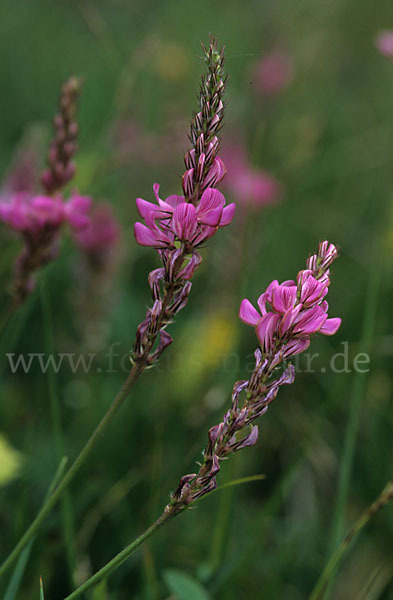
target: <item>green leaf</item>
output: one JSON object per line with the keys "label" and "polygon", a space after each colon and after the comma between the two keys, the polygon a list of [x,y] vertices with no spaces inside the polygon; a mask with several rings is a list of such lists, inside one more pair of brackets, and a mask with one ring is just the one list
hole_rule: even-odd
{"label": "green leaf", "polygon": [[42,577],[40,577],[40,600],[44,600],[44,593]]}
{"label": "green leaf", "polygon": [[92,600],[105,600],[108,598],[107,593],[107,580],[105,577],[98,585],[94,587],[92,594]]}
{"label": "green leaf", "polygon": [[175,596],[176,600],[209,600],[210,596],[204,587],[197,581],[190,576],[180,571],[172,569],[164,570],[163,576],[166,584],[170,592]]}

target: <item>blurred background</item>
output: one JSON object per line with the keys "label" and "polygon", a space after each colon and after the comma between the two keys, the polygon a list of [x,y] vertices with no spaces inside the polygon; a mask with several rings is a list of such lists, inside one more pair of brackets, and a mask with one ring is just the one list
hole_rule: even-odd
{"label": "blurred background", "polygon": [[[228,200],[238,203],[234,221],[203,249],[203,264],[195,276],[190,302],[170,329],[175,340],[156,369],[144,374],[71,488],[66,514],[78,581],[84,581],[160,515],[180,476],[193,471],[211,426],[219,421],[229,403],[233,381],[249,376],[256,342],[253,331],[237,319],[238,306],[244,296],[254,302],[272,279],[292,279],[323,238],[340,245],[329,295],[330,315],[342,317],[342,327],[334,338],[316,337],[310,349],[317,354],[307,374],[301,361],[295,384],[283,389],[260,425],[260,440],[223,465],[219,483],[262,473],[267,478],[217,492],[161,530],[91,595],[91,600],[245,598],[300,600],[308,597],[333,548],[393,474],[392,328],[393,248],[392,124],[393,60],[376,38],[381,30],[393,28],[392,2],[255,0],[241,6],[237,2],[89,0],[17,2],[2,0],[0,7],[0,152],[1,188],[18,170],[32,181],[44,164],[60,86],[71,74],[84,77],[79,113],[80,135],[76,177],[71,186],[109,205],[115,224],[105,260],[94,266],[70,237],[63,239],[60,257],[44,270],[48,317],[37,289],[0,339],[1,357],[0,447],[0,554],[5,557],[37,512],[58,464],[49,407],[52,392],[59,397],[66,455],[74,458],[124,380],[136,328],[150,301],[147,273],[159,264],[153,250],[136,246],[132,232],[136,197],[153,200],[152,183],[160,182],[162,197],[181,192],[180,178],[189,125],[203,68],[200,45],[212,31],[226,47],[226,68],[229,75],[222,153],[229,172],[221,187]],[[329,595],[336,599],[393,599],[393,506],[388,507],[371,521],[340,569]],[[38,598],[38,577],[43,577],[47,599],[60,600],[71,590],[61,523],[65,513],[59,506],[48,518],[36,539],[16,598]],[[12,373],[6,354],[48,353],[50,336],[56,353],[94,355],[90,370],[63,365],[57,374],[43,373],[35,361],[29,372]],[[20,240],[0,224],[0,274],[4,307],[14,259],[20,250]],[[362,374],[353,368],[358,352],[371,356]]]}

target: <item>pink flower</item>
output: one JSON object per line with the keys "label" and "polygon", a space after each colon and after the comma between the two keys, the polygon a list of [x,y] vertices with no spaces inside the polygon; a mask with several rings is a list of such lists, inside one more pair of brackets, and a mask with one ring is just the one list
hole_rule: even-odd
{"label": "pink flower", "polygon": [[90,218],[89,214],[92,203],[91,197],[79,195],[78,193],[74,192],[68,202],[64,206],[65,216],[70,225],[75,230],[85,229],[90,223]]}
{"label": "pink flower", "polygon": [[214,235],[219,228],[228,225],[233,218],[235,207],[233,203],[225,207],[225,199],[222,193],[212,188],[207,188],[203,193],[197,207],[190,203],[186,202],[184,196],[171,195],[163,201],[159,196],[159,184],[153,186],[157,204],[150,203],[140,198],[136,201],[138,212],[145,221],[145,225],[139,222],[134,225],[135,240],[141,245],[154,247],[158,249],[169,248],[174,248],[177,241],[188,243],[195,248]]}
{"label": "pink flower", "polygon": [[282,52],[274,51],[263,56],[260,60],[254,67],[254,75],[257,91],[264,96],[272,96],[278,93],[289,85],[293,78],[293,65],[290,57]]}
{"label": "pink flower", "polygon": [[[90,219],[86,227],[76,229],[74,237],[77,243],[83,250],[89,254],[97,256],[105,253],[109,253],[111,249],[118,241],[120,233],[120,229],[113,213],[111,206],[103,203],[95,206],[90,215]],[[80,223],[80,215],[78,220]]]}
{"label": "pink flower", "polygon": [[275,203],[279,200],[282,193],[282,187],[275,177],[263,170],[250,167],[244,147],[237,141],[234,141],[224,149],[223,155],[228,171],[223,183],[226,188],[238,201],[255,209]]}
{"label": "pink flower", "polygon": [[393,58],[393,30],[380,30],[376,36],[375,40],[375,44],[378,50],[385,56],[389,58]]}
{"label": "pink flower", "polygon": [[341,318],[328,318],[328,304],[324,299],[328,291],[329,281],[329,266],[337,255],[337,251],[334,245],[327,242],[322,242],[319,247],[319,253],[309,258],[307,266],[314,265],[315,269],[309,268],[299,272],[297,278],[297,284],[293,281],[286,281],[280,284],[275,279],[258,299],[259,312],[246,298],[240,304],[239,317],[243,322],[256,328],[256,333],[262,349],[267,354],[277,352],[281,346],[286,357],[291,356],[303,351],[308,346],[310,336],[318,332],[328,336],[336,333],[341,323]]}
{"label": "pink flower", "polygon": [[58,195],[54,196],[42,195],[32,195],[25,192],[20,192],[11,195],[0,200],[0,220],[6,223],[13,229],[24,233],[33,237],[37,237],[41,232],[49,230],[55,231],[59,229],[63,222],[68,221],[73,229],[80,229],[86,227],[89,223],[89,213],[91,205],[91,198],[74,193],[68,202],[64,203],[62,197]]}
{"label": "pink flower", "polygon": [[54,197],[41,195],[33,196],[27,193],[15,193],[5,198],[0,200],[0,220],[6,223],[15,230],[35,236],[45,229],[50,229],[54,230],[58,229],[65,218],[64,206],[61,197],[57,196]]}

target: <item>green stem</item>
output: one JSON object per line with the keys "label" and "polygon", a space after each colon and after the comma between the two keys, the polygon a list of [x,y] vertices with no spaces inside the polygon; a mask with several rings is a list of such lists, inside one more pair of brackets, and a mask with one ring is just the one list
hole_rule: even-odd
{"label": "green stem", "polygon": [[336,572],[338,566],[356,538],[363,528],[373,516],[389,502],[393,499],[393,479],[387,483],[387,484],[376,499],[360,517],[355,523],[339,546],[335,550],[318,580],[308,600],[322,600],[329,584]]}
{"label": "green stem", "polygon": [[34,520],[6,560],[0,567],[0,578],[16,559],[31,538],[35,535],[43,521],[57,503],[63,493],[80,469],[113,417],[128,395],[131,389],[144,369],[144,364],[136,363],[131,370],[126,380],[99,424],[67,472],[57,488],[44,504]]}
{"label": "green stem", "polygon": [[[349,414],[345,436],[343,453],[340,463],[340,467],[337,498],[333,520],[331,546],[329,552],[333,552],[342,536],[346,503],[348,498],[352,469],[353,460],[364,395],[367,373],[357,372],[354,376],[350,400]],[[368,285],[360,346],[363,353],[370,354],[378,303],[378,296],[382,262],[377,254],[377,247],[374,251],[374,260],[370,265]]]}
{"label": "green stem", "polygon": [[89,579],[63,600],[73,600],[99,582],[126,561],[137,549],[141,544],[159,529],[162,525],[181,512],[169,512],[165,511],[150,527],[130,544],[119,553],[110,561]]}

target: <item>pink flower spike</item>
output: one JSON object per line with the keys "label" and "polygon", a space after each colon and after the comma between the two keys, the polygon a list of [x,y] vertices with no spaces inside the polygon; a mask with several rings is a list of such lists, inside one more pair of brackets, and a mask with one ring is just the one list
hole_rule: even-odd
{"label": "pink flower spike", "polygon": [[341,324],[341,318],[329,318],[331,319],[327,319],[320,329],[319,332],[325,335],[334,335],[338,330]]}
{"label": "pink flower spike", "polygon": [[243,299],[240,305],[239,313],[239,317],[243,322],[247,324],[256,327],[260,320],[261,320],[261,316],[248,299]]}

